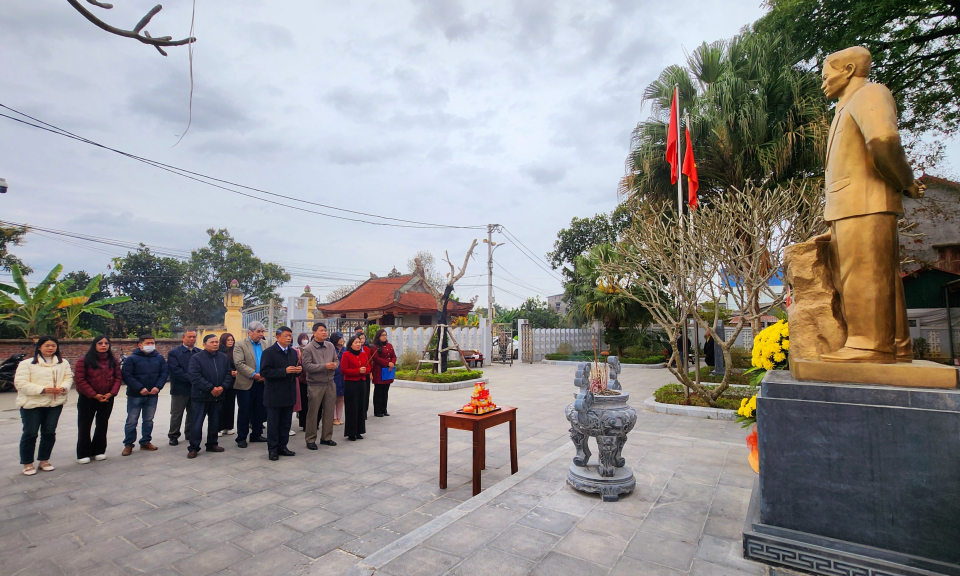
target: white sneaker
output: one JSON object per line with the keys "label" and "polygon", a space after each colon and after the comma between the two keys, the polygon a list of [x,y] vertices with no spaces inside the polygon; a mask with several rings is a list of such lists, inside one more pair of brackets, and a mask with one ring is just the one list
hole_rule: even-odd
{"label": "white sneaker", "polygon": [[85,457],[77,460],[78,464],[87,464],[91,462],[91,460],[89,457]]}
{"label": "white sneaker", "polygon": [[218,431],[218,437],[222,437],[224,433],[222,431]]}
{"label": "white sneaker", "polygon": [[235,429],[228,429],[230,430],[226,430],[222,433],[225,435],[234,435],[235,433]]}
{"label": "white sneaker", "polygon": [[289,435],[291,436],[295,436],[296,435],[296,431],[292,429],[289,431]]}
{"label": "white sneaker", "polygon": [[101,455],[96,455],[94,458],[94,460],[98,461],[102,461],[107,459],[106,455],[104,454],[99,454]]}

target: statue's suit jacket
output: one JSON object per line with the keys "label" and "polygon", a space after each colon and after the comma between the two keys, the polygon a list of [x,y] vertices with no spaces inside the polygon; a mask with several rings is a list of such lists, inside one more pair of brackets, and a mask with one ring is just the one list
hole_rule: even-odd
{"label": "statue's suit jacket", "polygon": [[829,132],[825,176],[825,188],[826,196],[824,218],[827,222],[868,214],[885,213],[903,214],[903,209],[901,197],[902,191],[898,190],[878,172],[866,144],[869,140],[898,137],[896,106],[890,91],[883,85],[868,83],[857,90],[844,102],[839,103]]}

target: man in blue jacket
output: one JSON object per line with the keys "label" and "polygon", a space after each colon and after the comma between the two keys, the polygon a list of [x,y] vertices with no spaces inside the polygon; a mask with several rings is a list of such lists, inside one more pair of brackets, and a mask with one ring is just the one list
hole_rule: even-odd
{"label": "man in blue jacket", "polygon": [[138,339],[138,349],[124,360],[121,370],[123,380],[127,387],[127,417],[124,429],[125,433],[123,456],[129,456],[132,452],[136,437],[137,424],[141,414],[143,419],[141,431],[140,449],[151,451],[158,449],[151,443],[154,417],[158,402],[158,395],[167,381],[168,371],[164,357],[156,351],[156,341],[152,334],[143,334]]}
{"label": "man in blue jacket", "polygon": [[224,391],[232,386],[232,378],[230,362],[226,355],[219,351],[219,340],[215,334],[207,334],[203,340],[203,350],[191,357],[188,374],[192,387],[191,395],[193,419],[190,430],[188,458],[197,458],[202,438],[204,417],[208,418],[206,450],[210,452],[223,452],[224,448],[218,446],[218,434],[223,395]]}
{"label": "man in blue jacket", "polygon": [[[170,377],[171,393],[170,425],[168,433],[169,445],[177,446],[180,435],[181,422],[183,425],[183,437],[189,441],[193,415],[191,398],[192,394],[192,385],[187,373],[191,358],[202,350],[195,346],[197,338],[197,331],[189,328],[182,337],[182,345],[170,350],[167,359]],[[186,410],[186,421],[182,418]]]}

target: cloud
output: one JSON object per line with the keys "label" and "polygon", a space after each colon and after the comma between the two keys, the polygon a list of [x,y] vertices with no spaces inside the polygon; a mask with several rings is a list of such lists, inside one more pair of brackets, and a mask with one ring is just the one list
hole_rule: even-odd
{"label": "cloud", "polygon": [[418,29],[425,31],[440,30],[448,41],[464,41],[484,32],[490,24],[487,18],[482,14],[467,15],[463,3],[458,0],[414,0],[416,11],[414,22]]}
{"label": "cloud", "polygon": [[561,182],[567,174],[567,170],[564,166],[553,163],[538,163],[521,167],[521,172],[532,179],[536,183],[542,186],[550,186]]}

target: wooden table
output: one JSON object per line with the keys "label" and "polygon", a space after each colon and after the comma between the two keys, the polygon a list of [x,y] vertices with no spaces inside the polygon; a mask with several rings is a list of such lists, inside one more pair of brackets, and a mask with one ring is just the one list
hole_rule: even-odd
{"label": "wooden table", "polygon": [[439,414],[440,420],[440,473],[439,486],[442,490],[447,488],[447,444],[448,428],[471,431],[473,435],[473,475],[472,480],[474,496],[481,492],[481,472],[485,467],[485,433],[486,429],[509,421],[511,468],[511,475],[518,472],[516,420],[516,412],[517,408],[502,406],[500,410],[481,415],[460,414],[454,411]]}

